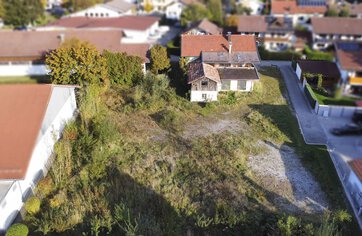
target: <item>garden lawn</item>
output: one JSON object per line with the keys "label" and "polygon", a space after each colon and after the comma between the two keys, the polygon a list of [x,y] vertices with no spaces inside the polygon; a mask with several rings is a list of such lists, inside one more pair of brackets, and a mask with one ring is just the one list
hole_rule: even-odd
{"label": "garden lawn", "polygon": [[28,84],[45,83],[50,83],[50,80],[48,76],[8,76],[4,77],[0,77],[0,84]]}
{"label": "garden lawn", "polygon": [[313,89],[313,91],[317,100],[320,105],[330,105],[349,106],[355,106],[355,102],[362,99],[344,96],[338,99],[333,97],[329,97],[322,94],[317,90],[315,89]]}

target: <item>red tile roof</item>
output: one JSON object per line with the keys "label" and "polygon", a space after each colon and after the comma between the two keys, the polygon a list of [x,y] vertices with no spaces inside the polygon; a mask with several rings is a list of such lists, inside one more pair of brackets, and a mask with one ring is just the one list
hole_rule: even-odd
{"label": "red tile roof", "polygon": [[271,13],[274,14],[323,14],[326,12],[327,8],[326,6],[299,6],[295,0],[272,0],[271,7]]}
{"label": "red tile roof", "polygon": [[97,31],[99,30],[69,30],[65,31],[0,31],[0,58],[32,57],[39,58],[47,52],[58,48],[61,43],[60,35],[63,35],[65,40],[73,38],[77,38],[81,40],[87,41],[96,46],[99,51],[108,50],[114,52],[126,52],[127,54],[139,56],[145,61],[148,61],[146,54],[151,45],[147,44],[127,44],[121,43],[122,32],[117,30]]}
{"label": "red tile roof", "polygon": [[356,175],[359,179],[361,182],[362,180],[362,159],[359,159],[351,161],[350,160],[349,164]]}
{"label": "red tile roof", "polygon": [[23,179],[25,176],[37,138],[39,134],[43,119],[45,115],[52,90],[52,85],[2,85],[0,88],[0,111],[2,111],[0,115],[0,179]]}
{"label": "red tile roof", "polygon": [[347,43],[342,43],[342,45],[341,45],[338,42],[335,46],[336,50],[336,54],[340,65],[343,70],[358,71],[362,71],[362,44],[349,43],[356,47],[356,49],[348,50],[343,49],[341,46],[349,44]]}
{"label": "red tile roof", "polygon": [[[229,43],[228,42],[227,36],[219,35],[182,35],[181,40],[181,56],[186,57],[199,57],[202,51],[207,52],[228,52]],[[232,52],[257,52],[256,42],[255,41],[255,37],[250,35],[231,35],[232,47]]]}
{"label": "red tile roof", "polygon": [[313,29],[313,33],[322,34],[334,34],[355,35],[362,35],[362,19],[346,17],[325,17],[321,18],[313,17],[311,20],[312,25]]}
{"label": "red tile roof", "polygon": [[160,20],[160,18],[151,16],[121,16],[123,17],[111,18],[100,18],[78,17],[68,17],[62,18],[54,22],[47,25],[46,27],[74,28],[106,28],[123,29],[136,30],[140,30],[144,31],[151,27],[152,25]]}

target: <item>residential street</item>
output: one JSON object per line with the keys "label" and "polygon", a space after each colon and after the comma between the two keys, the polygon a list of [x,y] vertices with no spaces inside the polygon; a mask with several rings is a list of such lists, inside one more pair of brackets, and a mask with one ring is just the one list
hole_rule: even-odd
{"label": "residential street", "polygon": [[362,136],[336,136],[330,133],[330,129],[342,126],[351,122],[350,118],[338,117],[327,117],[317,116],[309,105],[307,100],[300,88],[301,84],[298,83],[298,80],[289,62],[281,61],[263,61],[261,65],[275,65],[279,67],[283,76],[286,85],[289,93],[290,99],[296,114],[299,125],[306,143],[315,145],[318,144],[327,146],[329,152],[347,197],[352,207],[360,227],[362,228],[362,217],[358,215],[360,209],[358,203],[352,199],[351,193],[356,191],[353,186],[348,185],[348,177],[351,169],[347,162],[352,160],[362,158]]}

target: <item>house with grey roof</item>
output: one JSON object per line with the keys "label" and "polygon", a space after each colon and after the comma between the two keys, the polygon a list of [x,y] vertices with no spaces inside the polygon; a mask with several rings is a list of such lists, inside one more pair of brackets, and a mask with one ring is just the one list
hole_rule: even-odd
{"label": "house with grey roof", "polygon": [[238,16],[237,29],[238,33],[243,34],[251,35],[255,35],[258,43],[258,45],[263,45],[267,50],[272,51],[282,51],[288,49],[292,47],[295,40],[293,33],[293,25],[292,18],[286,17],[262,16],[253,16],[244,15]]}
{"label": "house with grey roof", "polygon": [[312,18],[311,23],[312,23],[313,43],[313,49],[326,49],[331,46],[335,43],[342,42],[362,42],[362,19],[357,18],[343,17],[326,17],[322,18]]}
{"label": "house with grey roof", "polygon": [[191,87],[190,100],[194,102],[201,102],[216,101],[220,91],[229,91],[248,92],[252,91],[255,82],[259,80],[258,72],[255,66],[260,60],[254,36],[244,35],[231,35],[230,32],[227,36],[223,35],[182,35],[181,42],[181,56],[186,58],[188,62],[188,83]]}

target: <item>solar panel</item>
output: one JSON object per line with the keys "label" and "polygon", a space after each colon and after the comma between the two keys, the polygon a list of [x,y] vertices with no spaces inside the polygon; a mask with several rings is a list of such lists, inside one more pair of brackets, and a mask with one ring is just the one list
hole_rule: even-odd
{"label": "solar panel", "polygon": [[299,0],[297,1],[299,6],[325,6],[326,4],[326,0]]}
{"label": "solar panel", "polygon": [[341,49],[345,51],[355,51],[359,50],[360,46],[358,44],[354,43],[338,43],[338,45],[337,45],[339,49]]}

